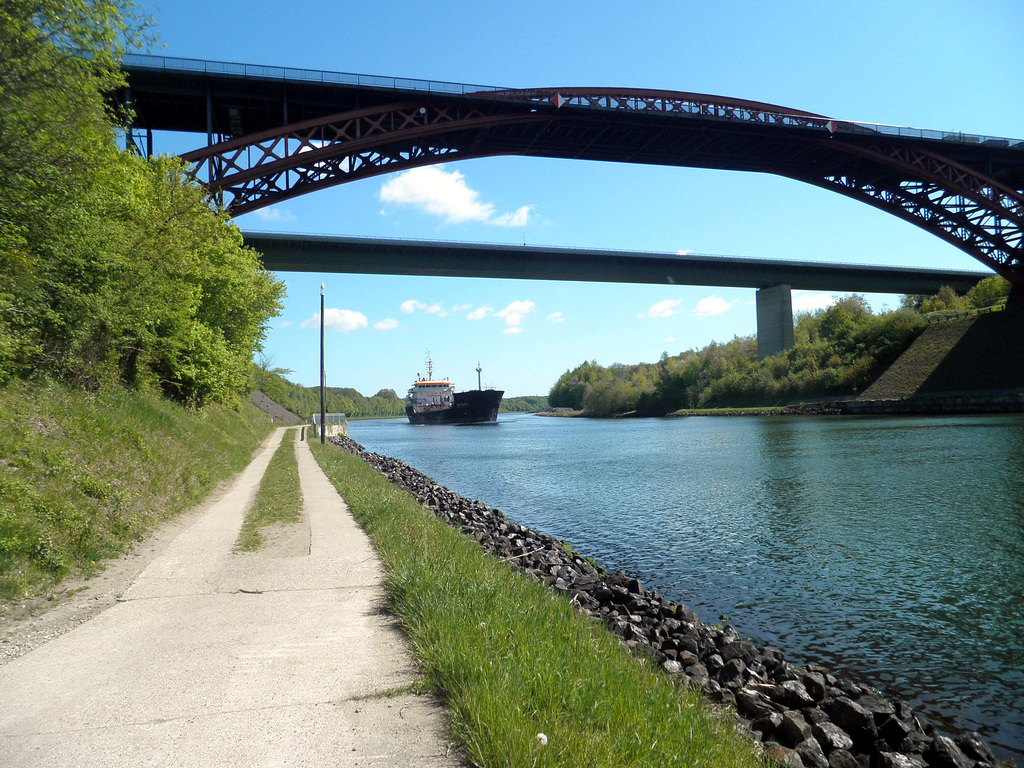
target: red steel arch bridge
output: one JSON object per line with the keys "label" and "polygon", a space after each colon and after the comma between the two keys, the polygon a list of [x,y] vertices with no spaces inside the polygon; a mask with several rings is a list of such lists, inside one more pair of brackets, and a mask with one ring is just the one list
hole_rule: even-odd
{"label": "red steel arch bridge", "polygon": [[183,156],[195,164],[196,176],[238,214],[340,183],[412,167],[460,159],[511,154],[765,172],[790,177],[866,202],[912,223],[957,246],[1020,287],[1024,287],[1024,141],[839,121],[804,111],[751,101],[693,93],[605,88],[517,89],[135,55],[125,58],[129,87],[117,97],[134,108],[134,129],[191,131],[208,135],[205,145]]}
{"label": "red steel arch bridge", "polygon": [[231,212],[242,213],[345,182],[429,164],[499,155],[520,155],[763,172],[792,178],[865,202],[916,225],[963,250],[1013,284],[1015,295],[1024,294],[1024,140],[1019,140],[842,121],[796,109],[740,99],[674,91],[579,87],[516,89],[132,54],[123,61],[129,84],[113,97],[131,108],[130,143],[151,152],[153,130],[183,131],[206,135],[203,145],[183,155],[194,174]]}

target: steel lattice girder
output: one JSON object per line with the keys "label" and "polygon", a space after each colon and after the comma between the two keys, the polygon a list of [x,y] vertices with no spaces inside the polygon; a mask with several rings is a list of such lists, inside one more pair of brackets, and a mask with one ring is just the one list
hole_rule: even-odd
{"label": "steel lattice girder", "polygon": [[[479,98],[445,100],[435,97],[361,109],[236,138],[184,155],[197,177],[234,212],[243,213],[303,194],[360,178],[452,160],[507,154],[599,159],[770,172],[808,182],[870,204],[913,223],[965,251],[1024,289],[1024,194],[940,155],[858,126],[854,135],[835,136],[835,128],[845,126],[822,116],[754,102],[672,92],[593,89],[586,91],[541,90],[480,93]],[[721,124],[721,131],[707,131],[708,118]],[[615,119],[619,112],[629,113],[629,120]]]}

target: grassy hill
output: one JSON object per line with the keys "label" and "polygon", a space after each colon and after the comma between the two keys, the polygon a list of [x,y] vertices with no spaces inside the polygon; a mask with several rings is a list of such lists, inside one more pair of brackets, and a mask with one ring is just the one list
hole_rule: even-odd
{"label": "grassy hill", "polygon": [[65,387],[16,384],[0,389],[0,612],[4,601],[17,601],[44,593],[65,576],[90,573],[101,567],[102,560],[122,553],[154,525],[202,501],[217,484],[245,466],[272,427],[270,419],[246,402],[189,409],[157,395],[132,393],[118,388],[95,393]]}
{"label": "grassy hill", "polygon": [[861,394],[861,400],[904,398],[914,395],[964,335],[974,322],[975,318],[965,318],[935,324],[928,327],[894,363],[869,387]]}
{"label": "grassy hill", "polygon": [[[264,393],[273,401],[305,421],[320,410],[320,387],[307,387],[290,382],[282,375],[289,372],[282,369],[274,370],[254,366],[251,378],[251,387]],[[353,388],[326,387],[326,412],[333,413],[344,413],[353,418],[405,416],[404,401],[392,389],[382,389],[371,397],[366,397]]]}
{"label": "grassy hill", "polygon": [[914,342],[859,398],[866,400],[905,398],[917,395],[1024,388],[1024,346],[1020,341],[1024,336],[1024,311],[1004,311],[955,319],[931,324]]}
{"label": "grassy hill", "polygon": [[968,327],[960,340],[943,359],[918,390],[919,394],[980,390],[1024,389],[1024,311],[1017,309],[978,316]]}

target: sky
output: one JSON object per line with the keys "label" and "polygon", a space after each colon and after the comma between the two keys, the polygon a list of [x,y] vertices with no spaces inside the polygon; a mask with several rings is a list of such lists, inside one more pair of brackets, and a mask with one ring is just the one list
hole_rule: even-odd
{"label": "sky", "polygon": [[[142,52],[162,55],[512,87],[622,86],[696,92],[762,101],[848,120],[1024,138],[1024,79],[1021,75],[1024,4],[1021,0],[863,0],[847,3],[726,0],[715,2],[520,2],[514,3],[302,2],[164,0],[142,6],[155,22],[156,45]],[[981,270],[980,262],[911,224],[835,193],[765,174],[520,157],[467,160],[360,180],[296,198],[236,218],[243,230],[716,254],[744,257]],[[355,388],[367,396],[387,387],[403,395],[431,353],[435,375],[449,376],[459,389],[476,386],[475,367],[482,365],[484,382],[513,395],[546,394],[561,373],[589,359],[604,364],[645,362],[756,332],[753,289],[542,281],[298,273],[278,273],[289,291],[281,315],[270,322],[263,355],[272,366],[290,370],[290,381],[318,385],[320,284],[324,283],[327,385]],[[156,136],[156,152],[183,152],[200,146],[206,137]],[[835,299],[829,293],[794,292],[794,310],[817,310]],[[866,295],[876,311],[898,306],[899,296]]]}

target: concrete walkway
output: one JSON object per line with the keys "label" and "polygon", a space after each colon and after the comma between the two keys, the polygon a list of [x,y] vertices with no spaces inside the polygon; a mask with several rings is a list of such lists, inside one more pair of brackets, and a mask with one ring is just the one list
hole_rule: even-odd
{"label": "concrete walkway", "polygon": [[120,603],[67,633],[0,668],[0,766],[459,766],[443,732],[443,712],[428,698],[401,691],[415,679],[415,668],[394,622],[380,612],[382,570],[373,549],[303,442],[296,445],[310,544],[299,556],[277,557],[266,553],[236,554],[231,551],[247,508],[284,430],[279,428],[222,499],[155,558],[125,592]]}

